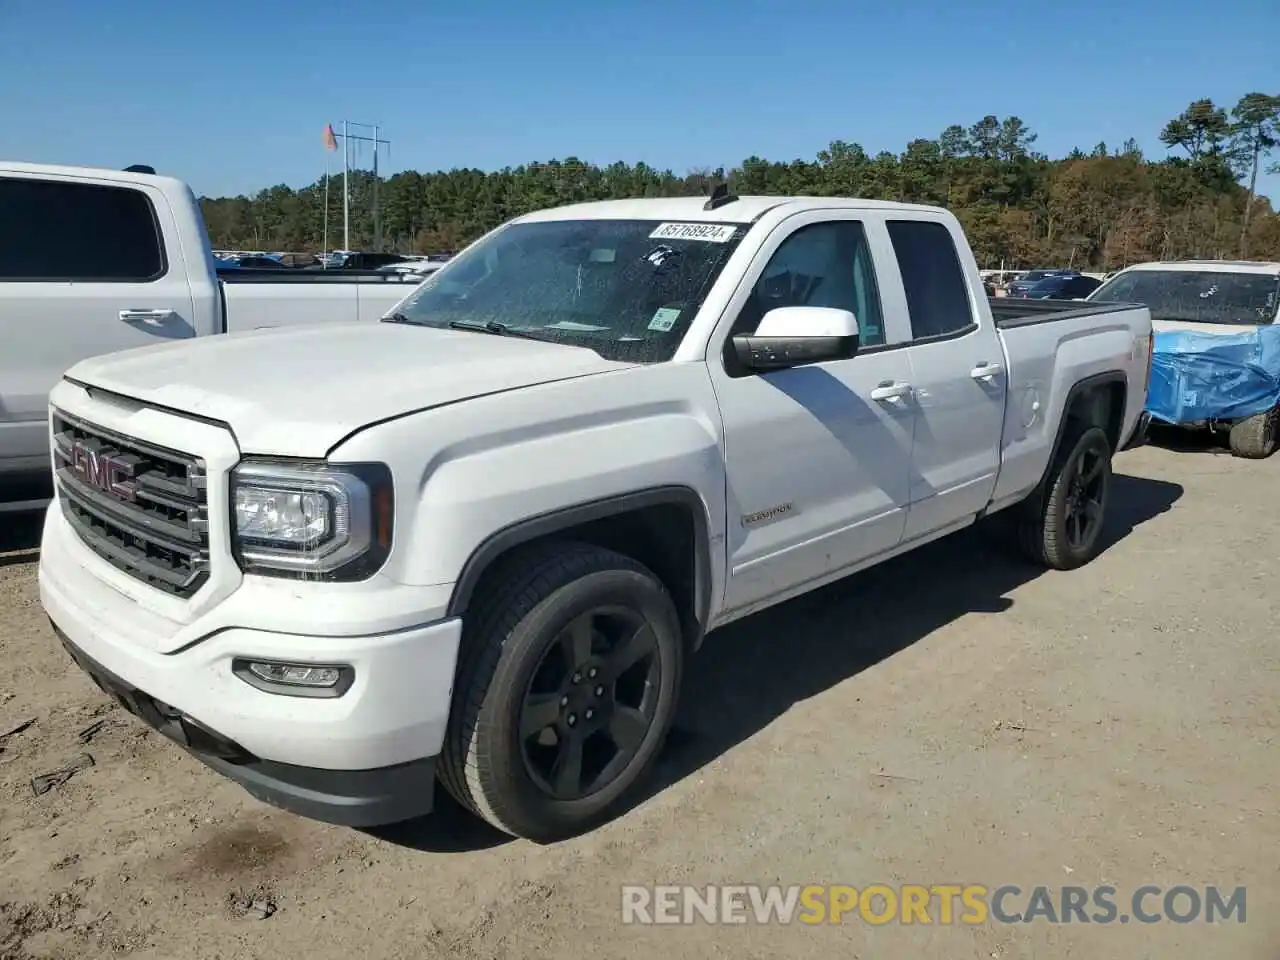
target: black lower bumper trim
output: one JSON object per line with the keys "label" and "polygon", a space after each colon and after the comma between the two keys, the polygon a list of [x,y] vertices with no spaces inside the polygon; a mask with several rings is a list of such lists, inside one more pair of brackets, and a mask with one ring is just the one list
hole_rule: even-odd
{"label": "black lower bumper trim", "polygon": [[225,736],[142,691],[108,671],[73,644],[51,620],[52,628],[74,661],[105,692],[132,714],[176,743],[211,768],[239,784],[255,798],[282,809],[318,821],[353,827],[371,827],[400,822],[432,812],[436,758],[429,757],[393,766],[363,770],[334,770],[298,766],[259,758]]}
{"label": "black lower bumper trim", "polygon": [[1121,450],[1129,450],[1142,445],[1146,442],[1147,436],[1151,421],[1151,415],[1144,410],[1141,414],[1132,434]]}

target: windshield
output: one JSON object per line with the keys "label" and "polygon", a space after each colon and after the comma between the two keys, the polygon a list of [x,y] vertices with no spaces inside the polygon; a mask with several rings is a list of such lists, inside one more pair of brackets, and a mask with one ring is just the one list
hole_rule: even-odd
{"label": "windshield", "polygon": [[1136,303],[1148,306],[1154,320],[1228,324],[1271,324],[1276,318],[1280,280],[1277,276],[1258,273],[1234,273],[1210,271],[1136,270],[1118,275],[1094,292],[1089,300]]}
{"label": "windshield", "polygon": [[669,361],[714,281],[747,230],[744,224],[676,224],[654,221],[601,219],[518,223],[501,228],[432,274],[400,308],[394,320],[434,327],[471,326],[593,349],[606,359],[645,363]]}

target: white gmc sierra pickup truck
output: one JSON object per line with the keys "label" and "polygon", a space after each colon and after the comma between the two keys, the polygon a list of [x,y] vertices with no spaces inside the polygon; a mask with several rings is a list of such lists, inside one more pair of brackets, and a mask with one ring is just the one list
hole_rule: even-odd
{"label": "white gmc sierra pickup truck", "polygon": [[957,219],[942,209],[871,201],[734,197],[718,191],[712,197],[590,203],[529,214],[488,233],[419,287],[382,323],[252,332],[126,352],[77,364],[50,395],[57,497],[46,515],[39,578],[42,602],[70,656],[120,703],[259,798],[313,818],[358,826],[397,821],[430,811],[436,777],[466,806],[508,833],[548,841],[601,821],[655,759],[675,711],[684,661],[711,630],[1007,509],[1022,547],[1041,564],[1067,570],[1095,556],[1108,501],[1112,455],[1138,437],[1149,369],[1152,324],[1143,306],[1006,301],[995,318]]}
{"label": "white gmc sierra pickup truck", "polygon": [[[410,291],[406,285],[422,278],[376,273],[233,270],[218,273],[199,204],[191,189],[181,181],[137,171],[0,162],[0,480],[11,486],[48,486],[47,396],[64,371],[81,359],[149,344],[271,326],[376,320]],[[0,502],[0,513],[19,504]],[[13,500],[0,490],[0,501]]]}

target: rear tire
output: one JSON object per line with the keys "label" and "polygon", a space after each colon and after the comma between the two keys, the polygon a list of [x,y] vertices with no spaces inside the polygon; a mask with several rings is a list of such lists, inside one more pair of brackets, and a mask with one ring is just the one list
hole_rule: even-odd
{"label": "rear tire", "polygon": [[1017,508],[1016,535],[1021,550],[1031,561],[1059,570],[1075,569],[1092,560],[1101,550],[1101,531],[1104,526],[1112,479],[1111,446],[1105,430],[1095,426],[1067,436],[1049,474],[1035,494]]}
{"label": "rear tire", "polygon": [[538,842],[549,842],[578,834],[607,819],[630,788],[643,778],[656,760],[675,713],[683,660],[683,645],[676,607],[656,575],[630,558],[590,545],[560,542],[523,550],[503,559],[474,605],[474,616],[466,632],[440,768],[441,781],[457,800],[501,831]]}
{"label": "rear tire", "polygon": [[1280,432],[1280,407],[1275,407],[1262,413],[1240,420],[1232,425],[1229,435],[1229,443],[1232,454],[1237,457],[1251,459],[1264,459],[1272,455],[1277,445],[1277,437]]}

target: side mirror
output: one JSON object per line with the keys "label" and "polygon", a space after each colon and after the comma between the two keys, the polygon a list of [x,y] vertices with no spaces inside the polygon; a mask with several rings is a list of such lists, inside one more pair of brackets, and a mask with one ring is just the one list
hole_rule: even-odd
{"label": "side mirror", "polygon": [[732,343],[736,358],[749,370],[768,371],[815,363],[852,358],[859,348],[859,329],[857,319],[852,312],[836,308],[801,306],[777,308],[766,313],[754,334],[734,336]]}

